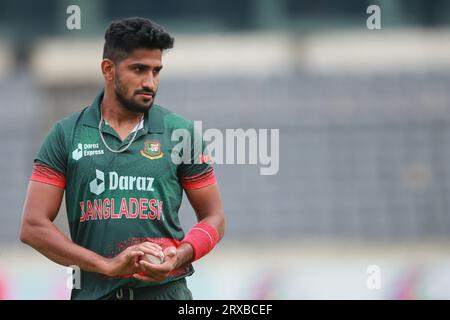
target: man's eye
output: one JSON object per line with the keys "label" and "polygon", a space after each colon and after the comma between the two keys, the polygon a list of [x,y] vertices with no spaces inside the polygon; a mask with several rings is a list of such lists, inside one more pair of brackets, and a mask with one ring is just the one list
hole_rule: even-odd
{"label": "man's eye", "polygon": [[135,71],[137,72],[141,72],[144,70],[140,67],[135,67]]}

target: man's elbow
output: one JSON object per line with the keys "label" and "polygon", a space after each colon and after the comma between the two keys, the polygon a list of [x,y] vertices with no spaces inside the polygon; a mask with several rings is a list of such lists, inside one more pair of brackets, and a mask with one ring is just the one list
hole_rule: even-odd
{"label": "man's elbow", "polygon": [[20,235],[20,241],[25,244],[29,244],[30,242],[30,235],[28,231],[24,226],[23,223],[21,228]]}
{"label": "man's elbow", "polygon": [[224,237],[225,231],[225,218],[223,214],[224,213],[222,213],[219,218],[217,230],[219,235],[219,242]]}
{"label": "man's elbow", "polygon": [[21,242],[30,246],[33,246],[34,241],[36,232],[34,226],[33,228],[33,224],[28,221],[24,220],[22,223],[20,233],[20,240]]}

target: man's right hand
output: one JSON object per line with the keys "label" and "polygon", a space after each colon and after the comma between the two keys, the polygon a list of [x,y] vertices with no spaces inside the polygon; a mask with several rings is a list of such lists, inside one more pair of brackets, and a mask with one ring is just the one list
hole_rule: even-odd
{"label": "man's right hand", "polygon": [[87,272],[94,272],[113,277],[133,274],[140,271],[138,262],[141,256],[148,253],[159,257],[162,251],[161,247],[154,243],[146,242],[135,245],[128,248],[113,258],[107,258],[77,244],[70,239],[60,230],[56,226],[53,222],[58,214],[65,190],[63,187],[36,181],[30,181],[24,206],[20,240],[37,250],[51,260],[64,266],[70,266],[75,265]]}
{"label": "man's right hand", "polygon": [[105,265],[102,271],[102,273],[110,277],[114,277],[128,275],[139,272],[140,268],[139,259],[145,254],[150,254],[156,256],[160,256],[162,249],[159,245],[149,242],[144,242],[139,244],[128,247],[115,257],[106,259]]}

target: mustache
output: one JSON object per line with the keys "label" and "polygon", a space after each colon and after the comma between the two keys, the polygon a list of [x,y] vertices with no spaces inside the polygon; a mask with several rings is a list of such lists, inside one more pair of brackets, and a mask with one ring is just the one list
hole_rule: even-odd
{"label": "mustache", "polygon": [[150,95],[155,96],[155,92],[152,89],[146,88],[143,89],[135,91],[135,94],[142,94],[140,93],[148,94],[152,94]]}

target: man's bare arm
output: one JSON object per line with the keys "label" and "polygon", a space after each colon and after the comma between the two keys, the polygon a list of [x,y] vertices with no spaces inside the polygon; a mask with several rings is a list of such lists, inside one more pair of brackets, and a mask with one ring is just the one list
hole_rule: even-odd
{"label": "man's bare arm", "polygon": [[185,190],[186,194],[189,201],[196,213],[198,222],[204,222],[210,225],[215,228],[218,232],[221,240],[224,234],[225,225],[224,212],[221,200],[219,189],[217,183],[200,189]]}
{"label": "man's bare arm", "polygon": [[[219,240],[223,238],[225,226],[224,212],[221,200],[219,189],[217,184],[198,189],[189,189],[185,190],[188,199],[196,214],[198,222],[204,222],[215,228],[219,234]],[[193,248],[188,244],[183,244],[178,248],[180,260],[178,264],[181,265],[193,259]]]}

